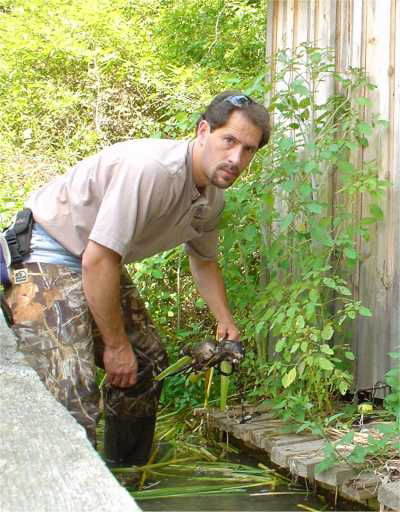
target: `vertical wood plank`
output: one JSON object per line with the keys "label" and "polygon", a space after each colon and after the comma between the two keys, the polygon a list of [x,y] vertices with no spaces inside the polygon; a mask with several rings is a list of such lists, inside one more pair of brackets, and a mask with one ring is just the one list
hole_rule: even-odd
{"label": "vertical wood plank", "polygon": [[391,328],[390,335],[392,352],[400,349],[400,237],[400,0],[392,0],[391,4],[391,28],[390,35],[391,47],[390,52],[391,54],[389,75],[390,83],[390,140],[389,159],[391,174],[391,180],[393,184],[391,191],[390,237],[394,250],[389,256],[389,268],[393,275],[393,287],[391,299],[389,305],[391,312]]}
{"label": "vertical wood plank", "polygon": [[351,58],[348,64],[357,67],[361,67],[365,64],[362,60],[363,51],[362,53],[363,27],[363,20],[364,4],[363,0],[352,0],[351,25],[351,31],[349,41]]}
{"label": "vertical wood plank", "polygon": [[275,4],[276,12],[276,41],[277,45],[276,50],[281,49],[286,47],[286,43],[285,40],[284,35],[286,28],[286,18],[287,0],[273,0]]}
{"label": "vertical wood plank", "polygon": [[[317,45],[323,48],[335,48],[336,26],[336,0],[318,0],[316,4],[314,28],[314,39]],[[329,79],[320,85],[317,100],[319,103],[323,103],[334,91],[334,79]]]}
{"label": "vertical wood plank", "polygon": [[303,42],[312,40],[312,35],[311,37],[309,31],[311,17],[313,12],[315,8],[315,4],[316,0],[296,0],[294,7],[294,11],[293,16],[295,25],[294,30],[294,41],[293,48],[294,48]]}
{"label": "vertical wood plank", "polygon": [[[358,385],[362,388],[382,379],[387,355],[390,349],[390,320],[391,313],[388,309],[388,293],[391,287],[392,276],[387,275],[387,259],[389,252],[395,249],[388,244],[388,227],[392,221],[390,217],[390,193],[386,195],[381,205],[386,217],[375,226],[369,242],[361,241],[361,250],[364,260],[360,267],[360,298],[373,312],[373,319],[359,319],[357,332],[358,342]],[[374,105],[368,113],[368,118],[377,112],[385,119],[389,119],[389,84],[388,75],[390,63],[390,52],[391,8],[391,0],[369,0],[366,4],[366,29],[364,41],[366,72],[377,88],[368,94]],[[364,162],[376,159],[378,177],[387,179],[389,170],[389,130],[376,129],[368,147],[364,149],[363,156]],[[362,197],[362,214],[368,217],[370,205],[366,197]]]}
{"label": "vertical wood plank", "polygon": [[[345,71],[349,66],[364,67],[377,88],[370,96],[375,103],[374,110],[390,121],[390,127],[371,138],[369,148],[352,156],[357,164],[370,159],[377,159],[379,176],[390,180],[392,187],[387,191],[383,205],[386,219],[377,226],[369,243],[359,242],[359,248],[365,258],[354,275],[353,282],[355,292],[363,302],[374,310],[374,320],[363,319],[356,324],[355,336],[358,361],[358,387],[370,387],[378,380],[382,380],[385,372],[390,368],[390,362],[385,354],[400,345],[400,143],[400,0],[274,0],[273,31],[276,39],[273,51],[290,46],[295,47],[304,40],[316,42],[321,46],[334,46],[336,51],[336,64],[339,71]],[[366,198],[361,196],[351,207],[355,218],[368,213]],[[321,94],[327,96],[331,91],[327,86]]]}
{"label": "vertical wood plank", "polygon": [[286,44],[285,42],[286,47],[291,49],[296,46],[295,35],[296,31],[295,16],[294,14],[295,10],[295,4],[297,4],[297,0],[287,0],[286,6],[287,6],[286,12],[285,33],[285,38]]}

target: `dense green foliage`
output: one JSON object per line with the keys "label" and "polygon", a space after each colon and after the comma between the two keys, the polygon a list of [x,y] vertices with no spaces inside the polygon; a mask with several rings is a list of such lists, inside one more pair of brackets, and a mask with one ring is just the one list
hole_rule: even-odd
{"label": "dense green foliage", "polygon": [[[2,0],[0,4],[0,44],[3,50],[0,66],[0,112],[2,136],[0,140],[0,223],[5,226],[32,190],[58,172],[63,172],[73,163],[106,145],[125,139],[150,136],[179,137],[191,136],[199,113],[212,96],[229,87],[247,88],[264,70],[264,0],[200,1],[171,0],[134,2],[130,0],[99,0],[91,2],[51,0],[45,3],[38,0]],[[213,325],[203,301],[194,292],[186,260],[180,248],[138,264],[132,269],[165,339],[170,341],[171,360],[177,357],[180,342],[195,341],[213,334]],[[185,403],[192,399],[192,393],[182,393],[185,379],[178,377],[167,384],[167,396],[177,397]]]}
{"label": "dense green foliage", "polygon": [[[363,118],[363,110],[368,101],[363,92],[374,87],[361,70],[349,70],[345,75],[336,74],[333,57],[329,51],[303,44],[295,52],[281,51],[275,57],[276,81],[278,85],[273,91],[270,107],[276,119],[272,140],[267,148],[263,169],[251,184],[253,191],[241,200],[248,202],[246,219],[238,208],[232,209],[233,225],[243,224],[242,235],[234,233],[229,242],[238,247],[245,264],[247,280],[253,291],[246,332],[257,341],[258,362],[265,361],[265,374],[254,393],[274,397],[274,405],[288,417],[300,420],[333,412],[334,397],[344,395],[350,388],[352,380],[351,362],[355,358],[349,347],[351,340],[351,323],[358,315],[371,316],[371,312],[354,299],[346,281],[359,257],[356,249],[358,236],[369,240],[369,227],[384,216],[378,204],[387,184],[378,179],[374,162],[357,163],[351,152],[368,145],[368,135],[386,123],[376,118],[367,123]],[[351,206],[361,191],[369,201],[369,215],[359,220]],[[333,79],[337,90],[321,103],[320,90]],[[273,351],[279,356],[268,360]],[[236,285],[246,285],[243,280]]]}
{"label": "dense green foliage", "polygon": [[[304,45],[294,54],[277,54],[279,88],[273,90],[270,108],[276,124],[271,144],[256,157],[248,173],[226,196],[227,200],[221,233],[221,259],[231,303],[248,348],[244,375],[249,396],[274,399],[274,407],[299,420],[331,411],[334,397],[347,391],[351,383],[350,323],[358,315],[372,314],[353,298],[346,279],[358,258],[355,237],[368,238],[368,226],[383,216],[378,201],[385,184],[377,179],[373,162],[357,168],[349,153],[368,144],[368,138],[380,122],[365,123],[362,110],[369,105],[362,91],[372,87],[361,71],[351,70],[346,77],[335,74],[330,52]],[[264,85],[264,26],[265,4],[263,0],[112,0],[94,0],[86,3],[79,0],[0,0],[0,42],[3,57],[0,66],[0,114],[2,135],[0,141],[0,216],[5,225],[33,188],[105,145],[134,137],[190,137],[201,108],[219,91],[233,87],[245,90],[261,101],[273,84]],[[203,301],[194,291],[183,251],[179,248],[131,266],[131,270],[167,343],[172,359],[176,359],[181,345],[213,336],[214,326]],[[180,407],[201,397],[203,383],[185,384],[183,376],[167,381],[163,398]],[[351,210],[351,202],[360,191],[370,198],[370,215],[358,222]],[[319,90],[332,75],[336,81],[336,91],[324,104],[319,104]],[[333,178],[341,185],[333,198],[330,184]]]}

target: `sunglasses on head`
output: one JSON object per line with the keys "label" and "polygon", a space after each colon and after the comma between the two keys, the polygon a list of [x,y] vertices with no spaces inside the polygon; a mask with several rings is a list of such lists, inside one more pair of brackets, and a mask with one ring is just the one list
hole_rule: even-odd
{"label": "sunglasses on head", "polygon": [[243,105],[250,104],[254,103],[254,101],[249,97],[245,95],[238,95],[234,96],[230,96],[224,99],[223,101],[225,101],[231,104],[236,107],[242,107]]}

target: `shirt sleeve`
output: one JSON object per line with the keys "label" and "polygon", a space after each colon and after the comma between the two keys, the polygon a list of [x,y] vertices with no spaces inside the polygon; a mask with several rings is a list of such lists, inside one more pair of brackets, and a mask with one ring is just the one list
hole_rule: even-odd
{"label": "shirt sleeve", "polygon": [[161,216],[168,207],[169,197],[163,191],[168,190],[169,176],[163,168],[154,164],[145,164],[136,163],[134,169],[127,163],[121,162],[107,186],[92,229],[88,238],[120,254],[123,259],[127,254],[131,240],[145,229],[146,224],[157,216]]}
{"label": "shirt sleeve", "polygon": [[204,261],[216,261],[218,256],[218,251],[217,251],[219,232],[217,228],[216,228],[211,231],[205,232],[199,237],[191,240],[185,243],[184,246],[185,250],[188,255],[193,256]]}
{"label": "shirt sleeve", "polygon": [[186,242],[184,246],[185,250],[188,255],[193,256],[201,260],[208,261],[216,261],[218,257],[218,253],[219,231],[218,227],[220,223],[222,214],[224,209],[224,199],[223,195],[219,195],[219,197],[215,199],[215,203],[213,207],[214,213],[211,218],[205,221],[202,227],[202,233],[200,236]]}

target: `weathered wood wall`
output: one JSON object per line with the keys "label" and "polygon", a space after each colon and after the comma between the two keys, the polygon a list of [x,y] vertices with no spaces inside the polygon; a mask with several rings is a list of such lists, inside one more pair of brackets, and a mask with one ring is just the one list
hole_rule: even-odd
{"label": "weathered wood wall", "polygon": [[[354,293],[373,311],[373,318],[361,318],[355,327],[354,347],[357,357],[357,389],[369,388],[378,381],[382,381],[385,373],[394,364],[387,354],[400,347],[400,131],[400,0],[270,0],[267,6],[267,58],[281,48],[294,48],[304,41],[310,41],[321,47],[335,48],[337,70],[343,71],[349,66],[365,68],[372,82],[378,87],[368,93],[374,105],[366,114],[367,118],[376,111],[391,124],[370,142],[370,146],[353,157],[362,160],[377,159],[380,177],[390,181],[392,185],[388,190],[382,205],[386,218],[374,228],[371,239],[368,243],[359,240],[359,250],[362,255],[362,260],[353,276]],[[364,197],[360,196],[357,204],[353,205],[355,215],[360,216],[367,212],[368,206]],[[326,95],[333,89],[334,84],[326,84]]]}

